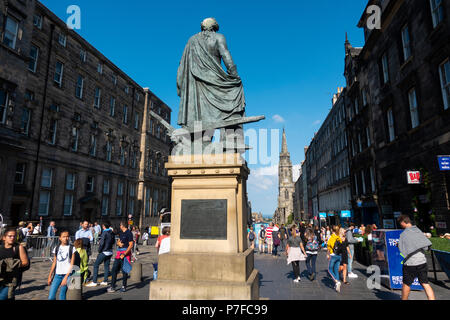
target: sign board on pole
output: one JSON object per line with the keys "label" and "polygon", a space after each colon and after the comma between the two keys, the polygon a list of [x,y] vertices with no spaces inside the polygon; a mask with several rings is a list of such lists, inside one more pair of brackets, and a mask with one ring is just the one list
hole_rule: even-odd
{"label": "sign board on pole", "polygon": [[450,156],[438,156],[438,159],[440,171],[450,171]]}
{"label": "sign board on pole", "polygon": [[[390,281],[390,289],[402,289],[403,281],[403,265],[402,263],[404,259],[401,255],[398,247],[398,243],[401,234],[404,230],[386,230],[384,233],[387,258],[389,275]],[[423,290],[423,287],[419,283],[417,277],[413,283],[411,287],[412,290]]]}
{"label": "sign board on pole", "polygon": [[408,171],[407,174],[408,184],[421,184],[421,175],[420,171]]}

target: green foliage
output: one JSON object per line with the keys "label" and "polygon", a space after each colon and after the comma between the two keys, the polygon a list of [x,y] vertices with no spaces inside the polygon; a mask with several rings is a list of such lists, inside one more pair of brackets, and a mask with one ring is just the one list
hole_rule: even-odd
{"label": "green foliage", "polygon": [[291,225],[293,222],[293,218],[294,220],[293,214],[291,214],[288,216],[287,223],[289,225]]}
{"label": "green foliage", "polygon": [[431,238],[430,240],[432,243],[432,249],[441,251],[450,252],[450,240],[437,237],[438,238]]}

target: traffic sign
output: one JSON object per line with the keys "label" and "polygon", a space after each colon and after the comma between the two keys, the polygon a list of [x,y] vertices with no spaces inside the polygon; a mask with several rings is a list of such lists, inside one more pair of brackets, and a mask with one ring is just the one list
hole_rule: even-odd
{"label": "traffic sign", "polygon": [[450,171],[450,156],[438,156],[438,159],[440,171]]}

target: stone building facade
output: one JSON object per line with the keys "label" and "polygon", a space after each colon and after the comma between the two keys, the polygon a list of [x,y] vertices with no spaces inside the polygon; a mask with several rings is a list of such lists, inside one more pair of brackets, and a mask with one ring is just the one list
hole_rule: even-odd
{"label": "stone building facade", "polygon": [[295,183],[294,186],[293,206],[294,216],[294,222],[298,223],[298,222],[302,221],[304,214],[304,207],[303,194],[304,196],[303,187],[304,185],[303,180],[303,176],[302,169],[300,166],[299,172],[300,170],[299,177]]}
{"label": "stone building facade", "polygon": [[[354,84],[347,77],[347,87],[354,85],[355,89],[348,88],[349,95],[357,100],[364,111],[354,117],[355,125],[350,124],[351,136],[356,154],[352,160],[353,189],[360,206],[372,202],[377,205],[369,211],[363,209],[360,220],[364,223],[374,222],[382,226],[392,226],[400,213],[415,216],[415,222],[425,230],[432,225],[436,226],[439,233],[447,231],[450,221],[449,208],[449,173],[439,170],[438,155],[450,155],[450,5],[449,1],[387,0],[384,1],[369,1],[368,5],[376,4],[382,7],[381,30],[367,28],[367,15],[363,14],[359,23],[365,34],[365,45],[355,59]],[[421,175],[420,185],[408,184],[408,171],[418,171]],[[355,130],[358,126],[361,131],[361,147]],[[365,140],[364,129],[368,132]]]}
{"label": "stone building facade", "polygon": [[283,128],[282,145],[282,149],[280,154],[279,171],[278,177],[279,179],[279,186],[278,207],[275,212],[274,217],[274,222],[280,224],[287,224],[288,219],[291,214],[293,214],[294,209],[293,206],[293,196],[295,191],[294,187],[292,167],[292,163],[290,159],[290,154],[288,151],[286,135],[285,131]]}
{"label": "stone building facade", "polygon": [[[319,130],[315,135],[309,147],[305,149],[305,161],[302,165],[302,174],[309,189],[303,192],[308,199],[308,208],[305,207],[305,219],[312,220],[318,225],[321,213],[326,213],[327,224],[337,224],[341,222],[341,212],[351,210],[350,194],[349,168],[346,130],[345,89],[339,88],[337,93],[333,98],[331,110]],[[296,184],[296,193],[300,191],[300,186]]]}
{"label": "stone building facade", "polygon": [[150,119],[148,112],[152,108],[170,122],[170,108],[154,95],[151,91],[140,86],[73,30],[68,29],[65,23],[38,1],[16,1],[0,2],[0,27],[1,34],[0,57],[0,147],[2,151],[0,157],[1,193],[4,198],[0,205],[7,224],[15,225],[20,221],[38,221],[42,217],[46,226],[53,219],[60,228],[76,229],[80,220],[98,221],[109,220],[114,224],[131,215],[135,223],[145,226],[151,217],[155,217],[160,208],[168,206],[170,185],[164,166],[164,161],[169,154],[170,144],[163,128],[155,119]]}

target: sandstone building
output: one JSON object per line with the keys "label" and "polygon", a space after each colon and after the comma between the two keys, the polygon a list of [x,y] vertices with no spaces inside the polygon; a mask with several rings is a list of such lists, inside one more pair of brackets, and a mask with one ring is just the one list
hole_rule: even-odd
{"label": "sandstone building", "polygon": [[110,220],[114,225],[131,214],[135,223],[144,226],[151,224],[160,208],[168,206],[170,183],[163,165],[169,153],[170,143],[161,124],[149,115],[150,108],[170,122],[171,109],[153,93],[139,85],[73,30],[68,29],[65,23],[38,1],[33,0],[27,1],[0,1],[0,30],[1,34],[0,53],[0,188],[0,207],[7,224],[16,225],[20,221],[38,221],[43,216],[45,226],[51,220],[55,220],[59,228],[76,228],[81,219],[92,221]]}
{"label": "sandstone building", "polygon": [[291,214],[293,214],[293,196],[295,191],[294,188],[292,165],[290,158],[290,154],[288,151],[286,135],[284,128],[283,130],[282,143],[282,147],[280,155],[279,170],[279,186],[278,207],[275,212],[274,217],[274,222],[280,224],[287,224],[288,219]]}

